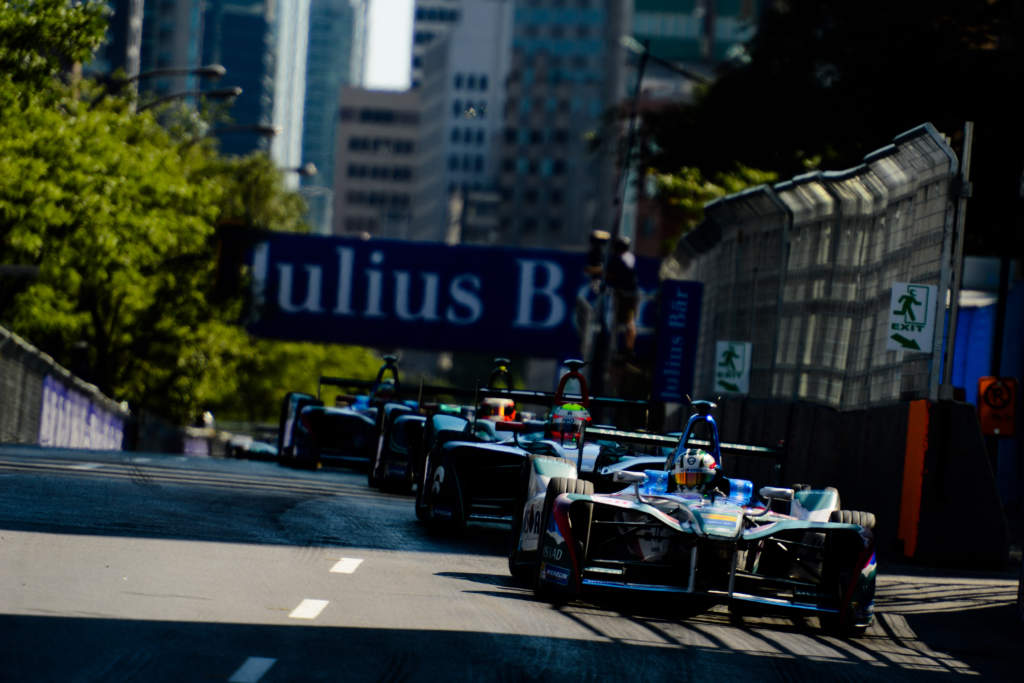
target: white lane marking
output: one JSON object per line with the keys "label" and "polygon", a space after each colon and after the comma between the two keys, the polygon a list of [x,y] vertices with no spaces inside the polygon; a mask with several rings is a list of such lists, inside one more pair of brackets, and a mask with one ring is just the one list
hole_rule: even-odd
{"label": "white lane marking", "polygon": [[249,657],[237,671],[228,679],[229,683],[257,683],[262,677],[275,663],[277,659],[262,657]]}
{"label": "white lane marking", "polygon": [[359,566],[363,561],[363,559],[355,558],[342,558],[330,569],[331,573],[337,573],[350,574],[354,573]]}
{"label": "white lane marking", "polygon": [[325,600],[311,599],[304,599],[289,615],[290,618],[301,619],[316,619],[327,605],[329,601]]}
{"label": "white lane marking", "polygon": [[98,463],[83,463],[70,466],[70,469],[77,470],[93,470],[102,467],[102,465]]}

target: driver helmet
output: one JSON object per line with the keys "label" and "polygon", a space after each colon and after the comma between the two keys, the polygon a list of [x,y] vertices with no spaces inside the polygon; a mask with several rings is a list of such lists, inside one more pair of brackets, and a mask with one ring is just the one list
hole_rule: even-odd
{"label": "driver helmet", "polygon": [[564,446],[577,446],[582,424],[590,421],[591,417],[588,411],[581,404],[569,404],[560,405],[551,412],[546,427],[547,438],[557,441]]}
{"label": "driver helmet", "polygon": [[679,451],[675,456],[672,465],[672,478],[679,490],[696,490],[701,491],[715,479],[718,466],[714,458],[709,452],[695,448],[686,448]]}

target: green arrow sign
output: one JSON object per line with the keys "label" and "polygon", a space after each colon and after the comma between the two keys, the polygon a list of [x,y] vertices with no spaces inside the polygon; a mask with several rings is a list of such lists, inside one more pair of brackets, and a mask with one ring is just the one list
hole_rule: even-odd
{"label": "green arrow sign", "polygon": [[916,340],[909,339],[897,333],[890,336],[890,338],[900,344],[903,348],[915,350],[920,350],[920,347]]}

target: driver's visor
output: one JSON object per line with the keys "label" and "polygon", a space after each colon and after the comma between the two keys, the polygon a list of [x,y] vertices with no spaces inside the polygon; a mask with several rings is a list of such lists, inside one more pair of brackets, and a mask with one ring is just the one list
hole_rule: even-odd
{"label": "driver's visor", "polygon": [[677,485],[689,488],[694,488],[704,483],[705,474],[701,472],[691,471],[676,471],[673,476]]}

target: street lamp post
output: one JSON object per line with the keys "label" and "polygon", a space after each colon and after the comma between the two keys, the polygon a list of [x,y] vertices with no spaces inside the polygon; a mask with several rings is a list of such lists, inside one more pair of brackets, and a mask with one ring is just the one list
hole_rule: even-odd
{"label": "street lamp post", "polygon": [[156,77],[183,75],[193,75],[210,78],[215,80],[223,77],[226,73],[226,68],[219,64],[210,64],[195,68],[187,67],[177,67],[156,69],[129,76],[124,79],[124,83],[134,83],[140,80]]}
{"label": "street lamp post", "polygon": [[648,62],[655,63],[697,83],[706,84],[711,81],[698,73],[651,53],[647,41],[642,43],[629,35],[622,35],[619,41],[622,47],[639,56],[639,63],[637,67],[636,81],[631,98],[631,108],[623,163],[620,172],[617,193],[617,202],[615,219],[612,228],[613,239],[620,235],[622,218],[629,178],[632,171],[633,157],[639,114],[639,107],[642,90],[642,83]]}
{"label": "street lamp post", "polygon": [[[634,163],[633,159],[636,142],[643,79],[649,63],[654,63],[698,83],[705,84],[709,82],[706,77],[651,53],[647,42],[641,43],[631,36],[623,35],[619,41],[621,47],[639,56],[635,83],[630,100],[630,109],[623,160],[620,167],[616,191],[614,216],[610,231],[612,248],[622,249],[623,238],[632,238],[631,234],[623,235],[623,216]],[[614,339],[620,324],[619,312],[615,310],[615,305],[628,305],[625,300],[616,304],[608,301],[609,295],[606,269],[602,276],[602,284],[596,309],[599,320],[599,325],[593,345],[594,391],[604,390],[606,381],[615,384],[622,383],[605,377],[609,372]],[[607,317],[609,309],[614,317],[613,327],[609,329]],[[632,321],[627,324],[626,333],[631,329],[627,326],[636,322]],[[631,351],[627,340],[627,351]]]}
{"label": "street lamp post", "polygon": [[192,90],[173,93],[159,97],[143,105],[138,107],[137,111],[141,112],[167,102],[188,97],[203,97],[213,99],[227,99],[238,97],[244,90],[239,86],[230,87],[203,91],[204,90]]}

